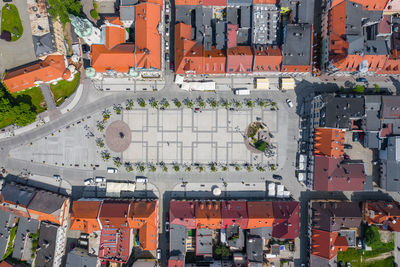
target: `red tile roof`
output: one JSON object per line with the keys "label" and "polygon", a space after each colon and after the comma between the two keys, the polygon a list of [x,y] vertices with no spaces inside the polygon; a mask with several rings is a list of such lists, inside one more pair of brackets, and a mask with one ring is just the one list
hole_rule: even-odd
{"label": "red tile roof", "polygon": [[129,257],[131,249],[130,245],[131,233],[131,229],[127,228],[117,229],[108,229],[106,228],[101,231],[99,251],[98,255],[99,259],[114,262],[119,262],[126,263]]}
{"label": "red tile roof", "polygon": [[363,191],[366,177],[364,171],[364,165],[361,163],[350,163],[342,162],[344,158],[334,158],[317,155],[315,155],[314,180],[314,190],[325,191]]}
{"label": "red tile roof", "polygon": [[248,225],[248,220],[247,205],[246,201],[222,201],[221,204],[222,226],[222,228],[228,228],[233,225],[237,225],[241,228],[243,229],[247,229]]}
{"label": "red tile roof", "polygon": [[204,51],[204,68],[203,73],[212,74],[221,74],[226,72],[226,65],[225,67],[226,61],[226,54],[225,50],[219,50],[217,49],[213,46],[211,51]]}
{"label": "red tile roof", "polygon": [[227,3],[227,0],[203,0],[202,3],[203,6],[222,6],[226,7]]}
{"label": "red tile roof", "polygon": [[110,16],[112,17],[105,17],[104,19],[108,21],[109,23],[122,26],[122,21],[121,23],[120,17],[114,16]]}
{"label": "red tile roof", "polygon": [[66,65],[64,56],[60,55],[52,55],[46,57],[46,59],[40,62],[26,67],[22,67],[17,69],[10,72],[7,72],[3,81],[10,93],[18,92],[36,86],[38,81],[47,82],[62,78],[66,70]]}
{"label": "red tile roof", "polygon": [[201,5],[202,3],[202,1],[200,0],[176,0],[175,3],[175,5]]}
{"label": "red tile roof", "polygon": [[228,73],[248,73],[252,72],[253,60],[253,51],[251,47],[249,46],[236,46],[238,47],[233,47],[228,49],[227,70]]}
{"label": "red tile roof", "polygon": [[185,265],[185,260],[183,259],[176,259],[170,258],[168,261],[168,265],[166,266],[171,267],[184,267]]}
{"label": "red tile roof", "polygon": [[155,250],[157,247],[157,235],[158,237],[157,228],[157,222],[156,218],[157,206],[155,201],[134,201],[130,203],[130,207],[128,217],[128,223],[131,228],[139,229],[139,243],[140,247],[144,250]]}
{"label": "red tile roof", "polygon": [[161,37],[158,31],[158,27],[160,23],[161,19],[161,5],[147,2],[144,2],[136,5],[136,20],[135,24],[136,34],[136,52],[136,63],[137,67],[149,69],[150,68],[161,69]]}
{"label": "red tile roof", "polygon": [[175,25],[175,71],[177,74],[194,73],[203,73],[203,47],[201,43],[197,43],[191,39],[191,26],[183,23],[179,23]]}
{"label": "red tile roof", "polygon": [[170,217],[170,223],[173,224],[183,225],[184,226],[188,229],[194,229],[196,228],[195,209],[195,202],[189,201],[171,201],[170,204],[170,209],[169,213]]}
{"label": "red tile roof", "polygon": [[363,8],[364,8],[368,10],[383,11],[385,8],[389,0],[353,0],[351,1],[359,4],[363,6]]}
{"label": "red tile roof", "polygon": [[227,24],[227,47],[228,49],[237,46],[237,42],[238,28],[239,27],[238,24]]}
{"label": "red tile roof", "polygon": [[248,229],[263,227],[272,227],[274,221],[274,217],[272,203],[270,202],[258,201],[254,202],[251,201],[247,202],[247,207],[249,219],[248,224]]}
{"label": "red tile roof", "polygon": [[365,214],[368,224],[372,224],[380,226],[381,228],[384,227],[392,231],[400,232],[400,204],[395,202],[390,202],[378,201],[376,202],[367,202],[363,205],[365,205]]}
{"label": "red tile roof", "polygon": [[129,227],[128,222],[128,216],[129,212],[130,204],[129,202],[117,201],[104,201],[100,209],[99,216],[98,216],[103,228],[118,228]]}
{"label": "red tile roof", "polygon": [[339,236],[338,232],[329,232],[321,230],[312,229],[312,242],[311,246],[312,254],[326,259],[331,259],[336,256],[338,251],[346,251],[348,247],[347,239],[343,236]]}
{"label": "red tile roof", "polygon": [[380,34],[390,34],[391,32],[391,15],[383,15],[383,19],[382,20],[379,24],[379,28],[378,30]]}
{"label": "red tile roof", "polygon": [[273,46],[269,46],[263,47],[262,46],[258,48],[254,46],[254,67],[253,71],[256,72],[264,72],[264,71],[268,72],[281,71],[282,59],[282,54],[281,49],[277,46],[274,48]]}
{"label": "red tile roof", "polygon": [[344,143],[345,131],[340,129],[328,128],[316,128],[314,136],[314,154],[318,155],[322,155],[330,157],[341,158],[344,154]]}
{"label": "red tile roof", "polygon": [[196,202],[195,210],[196,216],[196,227],[199,228],[217,229],[221,229],[222,221],[221,217],[220,202],[212,201],[204,201],[199,202]]}
{"label": "red tile roof", "polygon": [[392,135],[393,131],[393,124],[387,124],[387,127],[385,127],[381,128],[380,132],[379,133],[379,137],[382,138]]}
{"label": "red tile roof", "polygon": [[273,226],[272,237],[276,238],[285,239],[296,239],[299,235],[299,226],[300,216],[299,212],[300,208],[299,202],[286,202],[274,201],[273,203],[272,201],[273,213],[275,219]]}

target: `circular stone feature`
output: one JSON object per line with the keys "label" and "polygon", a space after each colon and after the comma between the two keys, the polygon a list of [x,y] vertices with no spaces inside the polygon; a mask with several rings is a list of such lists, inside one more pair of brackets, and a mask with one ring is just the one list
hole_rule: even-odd
{"label": "circular stone feature", "polygon": [[106,130],[105,136],[106,143],[110,150],[114,151],[115,152],[122,152],[126,150],[129,146],[131,142],[131,131],[129,127],[125,122],[119,120],[113,122],[108,126]]}

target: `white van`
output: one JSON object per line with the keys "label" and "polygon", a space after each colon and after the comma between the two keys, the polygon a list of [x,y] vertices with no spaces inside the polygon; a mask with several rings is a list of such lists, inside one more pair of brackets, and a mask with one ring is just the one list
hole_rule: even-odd
{"label": "white van", "polygon": [[136,178],[136,182],[139,183],[147,183],[148,181],[149,180],[145,177],[141,176],[137,177]]}
{"label": "white van", "polygon": [[95,182],[98,183],[105,183],[106,181],[107,180],[103,177],[101,177],[97,176],[96,178],[95,176]]}
{"label": "white van", "polygon": [[236,88],[238,89],[234,89],[234,94],[237,95],[250,95],[250,90],[246,88]]}
{"label": "white van", "polygon": [[107,169],[107,173],[116,173],[119,171],[115,168],[108,167]]}
{"label": "white van", "polygon": [[94,180],[91,178],[87,178],[89,179],[84,180],[84,185],[90,185],[94,183]]}

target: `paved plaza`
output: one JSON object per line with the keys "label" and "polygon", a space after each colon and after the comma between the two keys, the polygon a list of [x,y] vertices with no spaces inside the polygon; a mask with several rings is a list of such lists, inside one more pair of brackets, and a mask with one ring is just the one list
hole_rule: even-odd
{"label": "paved plaza", "polygon": [[276,157],[268,158],[261,153],[257,154],[252,153],[245,147],[243,135],[247,126],[258,118],[262,120],[273,134],[278,133],[277,116],[278,112],[265,109],[246,109],[238,111],[222,109],[205,109],[200,112],[196,112],[191,109],[170,109],[166,110],[144,109],[123,112],[123,119],[130,127],[132,134],[132,142],[128,149],[121,154],[124,161],[137,162],[192,164],[199,163],[206,164],[212,162],[231,164],[236,163],[240,164],[249,163],[253,164],[262,163],[276,163]]}

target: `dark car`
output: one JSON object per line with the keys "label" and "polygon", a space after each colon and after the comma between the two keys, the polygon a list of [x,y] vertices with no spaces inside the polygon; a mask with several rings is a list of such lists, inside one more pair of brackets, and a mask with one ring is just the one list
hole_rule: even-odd
{"label": "dark car", "polygon": [[344,148],[347,149],[352,149],[352,145],[348,144],[344,144]]}
{"label": "dark car", "polygon": [[339,267],[344,267],[344,265],[343,261],[339,261],[338,264]]}
{"label": "dark car", "polygon": [[363,83],[367,82],[367,79],[363,77],[359,77],[361,78],[357,78],[356,81],[357,82],[365,82]]}
{"label": "dark car", "polygon": [[12,0],[3,0],[3,2],[12,2]]}
{"label": "dark car", "polygon": [[169,220],[169,212],[165,212],[165,221],[168,222]]}
{"label": "dark car", "polygon": [[350,160],[348,159],[350,159],[349,155],[345,154],[344,155],[344,159]]}
{"label": "dark car", "polygon": [[170,62],[170,69],[173,70],[174,70],[174,62],[172,59]]}
{"label": "dark car", "polygon": [[85,44],[82,44],[82,53],[85,54],[90,51],[90,49],[89,45]]}
{"label": "dark car", "polygon": [[282,176],[274,174],[272,177],[274,178],[272,179],[281,180],[282,180]]}
{"label": "dark car", "polygon": [[169,15],[165,15],[165,24],[169,24],[170,20],[169,22]]}
{"label": "dark car", "polygon": [[353,142],[358,142],[360,138],[360,134],[357,132],[353,132],[352,137]]}

